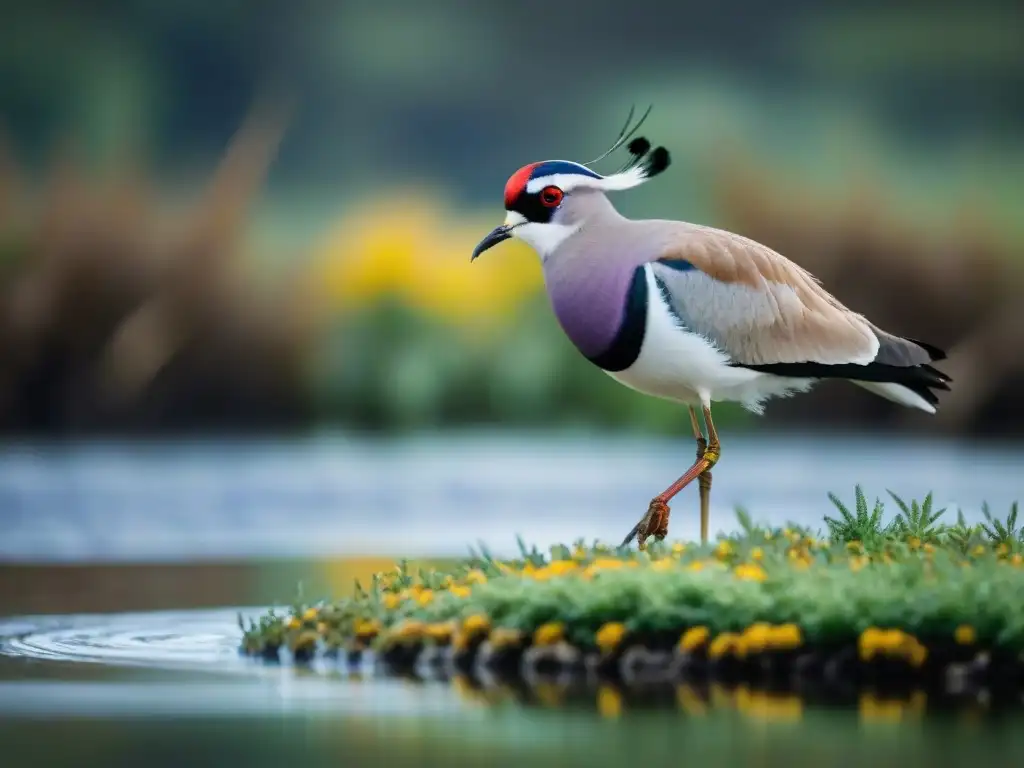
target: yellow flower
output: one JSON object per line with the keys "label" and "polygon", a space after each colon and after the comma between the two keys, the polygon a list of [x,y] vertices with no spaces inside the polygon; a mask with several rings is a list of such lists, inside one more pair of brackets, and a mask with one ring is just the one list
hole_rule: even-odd
{"label": "yellow flower", "polygon": [[449,588],[448,592],[458,598],[468,598],[471,594],[471,588],[466,586],[456,585]]}
{"label": "yellow flower", "polygon": [[571,560],[556,560],[544,567],[535,571],[532,575],[534,579],[543,580],[553,577],[561,576],[572,572],[577,569],[577,563]]}
{"label": "yellow flower", "polygon": [[318,610],[312,607],[305,610],[302,616],[304,621],[311,621],[315,620],[318,616]]}
{"label": "yellow flower", "polygon": [[742,641],[748,653],[756,654],[762,652],[768,648],[768,642],[772,628],[767,622],[757,622],[746,628],[741,635]]}
{"label": "yellow flower", "polygon": [[745,656],[745,650],[740,636],[734,633],[726,632],[718,635],[712,640],[708,648],[708,654],[709,658],[714,659],[720,658],[731,654],[740,657]]}
{"label": "yellow flower", "polygon": [[791,623],[786,623],[771,628],[767,640],[768,646],[776,650],[784,651],[798,648],[802,645],[803,641],[801,629],[797,624]]}
{"label": "yellow flower", "polygon": [[932,555],[935,551],[935,546],[930,543],[925,543],[922,548],[927,553]]}
{"label": "yellow flower", "polygon": [[613,558],[599,558],[590,563],[590,568],[594,570],[611,570],[624,567],[624,561]]}
{"label": "yellow flower", "polygon": [[490,633],[488,640],[494,648],[503,648],[516,645],[522,642],[523,634],[520,630],[508,628],[495,628]]}
{"label": "yellow flower", "polygon": [[678,556],[684,553],[686,549],[686,545],[680,542],[675,542],[672,546],[671,550],[672,554]]}
{"label": "yellow flower", "polygon": [[587,558],[588,553],[586,549],[582,546],[577,545],[574,549],[572,555],[574,560],[583,560]]}
{"label": "yellow flower", "polygon": [[434,597],[433,591],[429,589],[424,589],[415,597],[420,606],[427,606],[433,601]]}
{"label": "yellow flower", "polygon": [[704,561],[694,561],[687,566],[687,570],[696,571],[701,571],[704,567]]}
{"label": "yellow flower", "polygon": [[754,563],[749,564],[741,564],[737,566],[734,571],[736,577],[742,580],[751,580],[761,582],[767,580],[767,575],[762,567]]}
{"label": "yellow flower", "polygon": [[1001,557],[1006,556],[1009,552],[1009,546],[1006,542],[1002,542],[996,546],[996,554]]}
{"label": "yellow flower", "polygon": [[869,563],[869,558],[864,555],[857,555],[849,559],[849,566],[852,571],[856,572],[860,570]]}
{"label": "yellow flower", "polygon": [[316,629],[318,633],[322,635],[326,634],[328,627],[324,622],[318,622]]}
{"label": "yellow flower", "polygon": [[603,625],[598,631],[595,636],[595,640],[596,644],[601,651],[606,654],[611,653],[619,647],[627,634],[627,630],[624,624],[617,622],[611,622]]}
{"label": "yellow flower", "polygon": [[984,546],[979,544],[974,547],[971,553],[976,556],[981,556],[985,554],[986,550]]}
{"label": "yellow flower", "polygon": [[955,629],[954,638],[957,644],[964,645],[973,645],[977,640],[977,633],[973,626],[965,624],[961,624]]}
{"label": "yellow flower", "polygon": [[869,661],[877,655],[906,659],[914,667],[921,666],[927,659],[928,651],[916,638],[899,630],[893,629],[885,630],[874,627],[869,627],[862,632],[858,640],[858,654],[862,660]]}
{"label": "yellow flower", "polygon": [[387,593],[382,597],[382,602],[385,608],[389,610],[397,609],[401,603],[403,599],[401,595],[394,593]]}
{"label": "yellow flower", "polygon": [[368,638],[376,635],[380,632],[381,626],[378,620],[371,620],[361,619],[356,622],[354,626],[354,634],[360,638]]}
{"label": "yellow flower", "polygon": [[463,621],[462,628],[463,632],[472,635],[489,631],[491,626],[489,618],[482,614],[472,614]]}
{"label": "yellow flower", "polygon": [[1021,566],[1024,562],[1024,557],[1021,553],[1016,553],[1011,556],[1010,562],[1015,566]]}
{"label": "yellow flower", "polygon": [[290,617],[285,626],[289,629],[296,629],[301,626],[302,622],[298,617]]}
{"label": "yellow flower", "polygon": [[564,638],[565,626],[560,622],[550,622],[540,626],[534,633],[533,638],[533,643],[538,646],[548,646],[556,644]]}
{"label": "yellow flower", "polygon": [[762,547],[753,547],[750,553],[750,557],[756,561],[761,561],[764,555]]}
{"label": "yellow flower", "polygon": [[472,569],[465,575],[465,581],[471,584],[482,584],[487,582],[487,577],[480,569]]}
{"label": "yellow flower", "polygon": [[456,627],[455,623],[451,621],[445,622],[433,623],[426,626],[425,633],[427,637],[437,642],[443,643],[448,642],[456,631]]}
{"label": "yellow flower", "polygon": [[783,530],[783,536],[787,539],[792,542],[796,542],[801,538],[800,534],[788,528]]}
{"label": "yellow flower", "polygon": [[616,718],[621,714],[623,707],[622,696],[616,688],[606,684],[604,684],[599,687],[597,694],[597,708],[602,717],[609,718]]}
{"label": "yellow flower", "polygon": [[710,630],[705,626],[695,626],[685,631],[682,635],[678,644],[678,649],[682,652],[692,652],[704,646],[707,642],[710,636]]}
{"label": "yellow flower", "polygon": [[846,546],[847,550],[852,553],[859,553],[863,551],[863,547],[862,543],[858,540],[852,540],[848,542],[847,541]]}
{"label": "yellow flower", "polygon": [[403,640],[414,640],[423,636],[427,627],[423,622],[414,620],[404,620],[392,628],[388,634],[391,638]]}
{"label": "yellow flower", "polygon": [[920,548],[922,543],[919,537],[914,536],[910,536],[907,541],[908,547],[912,550],[916,550]]}
{"label": "yellow flower", "polygon": [[660,572],[670,570],[674,567],[676,561],[670,558],[661,558],[663,559],[655,560],[651,565],[652,569]]}
{"label": "yellow flower", "polygon": [[720,559],[726,559],[735,551],[732,545],[728,540],[723,540],[715,547],[715,556]]}

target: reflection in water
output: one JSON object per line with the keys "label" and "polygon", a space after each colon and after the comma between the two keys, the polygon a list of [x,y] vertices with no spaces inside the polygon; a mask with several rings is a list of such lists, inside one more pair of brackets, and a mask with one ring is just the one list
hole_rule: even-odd
{"label": "reflection in water", "polygon": [[[998,758],[1024,748],[1024,722],[1018,713],[993,708],[987,698],[940,699],[922,690],[898,699],[877,691],[852,691],[821,706],[814,696],[715,684],[629,686],[569,677],[541,680],[530,686],[521,681],[454,676],[449,683],[420,678],[380,679],[368,669],[353,671],[325,664],[313,670],[257,662],[240,657],[234,610],[16,619],[0,624],[0,653],[25,667],[20,680],[0,682],[0,733],[7,755],[32,757],[33,764],[82,763],[63,744],[91,744],[90,753],[99,763],[154,764],[153,753],[189,762],[173,739],[202,740],[222,761],[291,764],[306,757],[355,765],[566,765],[613,766],[647,760],[659,765],[684,755],[714,765],[791,765],[802,759],[814,765],[860,764],[870,759],[877,765],[937,765]],[[92,679],[51,678],[35,672],[63,661],[96,670]],[[81,734],[78,723],[86,717],[93,730]]]}

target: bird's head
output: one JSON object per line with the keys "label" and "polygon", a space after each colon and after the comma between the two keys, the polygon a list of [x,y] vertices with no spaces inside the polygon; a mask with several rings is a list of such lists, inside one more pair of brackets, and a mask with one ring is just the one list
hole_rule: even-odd
{"label": "bird's head", "polygon": [[607,202],[604,193],[632,188],[663,172],[670,163],[669,152],[663,147],[651,148],[650,142],[642,137],[634,138],[627,147],[631,159],[614,174],[603,176],[588,167],[605,157],[628,140],[649,113],[650,109],[632,130],[628,130],[633,110],[614,145],[597,159],[585,164],[561,160],[542,161],[523,166],[510,177],[505,186],[504,201],[506,212],[505,222],[490,232],[474,249],[471,260],[475,260],[484,251],[511,237],[522,239],[544,259],[569,236],[582,228],[589,215],[605,209]]}

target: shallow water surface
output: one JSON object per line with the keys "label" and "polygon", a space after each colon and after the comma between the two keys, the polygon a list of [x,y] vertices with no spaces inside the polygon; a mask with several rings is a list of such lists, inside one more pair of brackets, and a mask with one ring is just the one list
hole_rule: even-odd
{"label": "shallow water surface", "polygon": [[[696,707],[681,691],[658,701],[592,690],[570,699],[493,695],[447,683],[358,678],[325,666],[312,670],[265,665],[239,656],[235,606],[291,599],[300,580],[312,599],[348,588],[353,578],[388,566],[388,556],[458,556],[480,540],[499,555],[514,552],[516,533],[540,546],[582,538],[618,541],[656,492],[687,467],[693,452],[691,441],[494,435],[378,441],[347,437],[280,442],[126,445],[6,446],[0,450],[0,738],[4,757],[34,765],[192,765],[199,754],[215,754],[214,765],[375,764],[458,766],[679,764],[681,756],[711,765],[1011,765],[1024,746],[1020,716],[991,712],[981,700],[952,711],[853,703],[831,709],[798,702],[777,719],[730,703],[729,695]],[[849,499],[858,481],[874,496],[889,488],[910,498],[935,490],[937,504],[962,508],[968,519],[978,519],[983,499],[1001,515],[1020,491],[1024,450],[950,443],[723,435],[724,455],[715,475],[712,530],[734,526],[734,505],[743,504],[760,520],[821,525],[829,490]],[[672,536],[696,537],[696,492],[684,494],[674,506]]]}
{"label": "shallow water surface", "polygon": [[[99,763],[111,764],[142,752],[144,745],[168,744],[167,757],[193,743],[216,722],[218,731],[206,734],[206,747],[216,746],[218,754],[269,765],[282,752],[325,760],[341,751],[360,765],[381,761],[407,765],[514,765],[526,760],[543,765],[618,765],[641,758],[663,764],[680,750],[715,764],[784,765],[798,759],[813,759],[816,765],[848,765],[851,757],[893,765],[967,765],[970,758],[999,760],[1024,746],[1021,717],[985,713],[982,702],[929,716],[926,709],[879,703],[837,709],[805,706],[791,699],[779,714],[737,705],[738,699],[719,692],[707,703],[686,701],[686,690],[654,701],[606,688],[572,699],[538,693],[525,701],[505,691],[482,692],[463,685],[376,678],[342,671],[330,664],[307,670],[262,663],[238,656],[236,610],[220,609],[123,614],[23,617],[0,622],[0,656],[6,681],[0,683],[0,732],[8,755],[24,749],[49,764],[83,764],[68,741],[44,737],[63,733],[86,744]],[[99,737],[114,726],[118,737]]]}

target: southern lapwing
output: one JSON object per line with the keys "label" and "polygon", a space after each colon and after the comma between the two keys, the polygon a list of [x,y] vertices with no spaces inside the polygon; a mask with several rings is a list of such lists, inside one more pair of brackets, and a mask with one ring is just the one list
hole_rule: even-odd
{"label": "southern lapwing", "polygon": [[[650,502],[647,512],[622,543],[627,546],[635,535],[641,550],[650,535],[661,541],[667,534],[671,499],[696,478],[699,482],[701,540],[707,541],[711,470],[720,458],[720,441],[711,417],[712,402],[735,401],[760,414],[767,400],[806,391],[821,379],[844,379],[901,405],[935,414],[938,398],[933,390],[949,390],[950,378],[930,364],[945,358],[944,351],[923,342],[887,333],[839,302],[807,271],[764,245],[728,231],[680,221],[627,219],[614,208],[605,193],[634,188],[666,170],[670,161],[668,150],[639,137],[629,141],[641,123],[628,130],[633,111],[614,145],[598,159],[584,164],[558,160],[533,163],[516,170],[504,187],[505,220],[477,245],[471,259],[508,238],[517,237],[529,244],[541,258],[547,293],[560,326],[581,354],[620,383],[640,392],[688,405],[698,456],[692,467]],[[629,161],[617,172],[603,177],[589,167],[628,141]],[[702,434],[696,410],[700,407],[708,434]]]}

